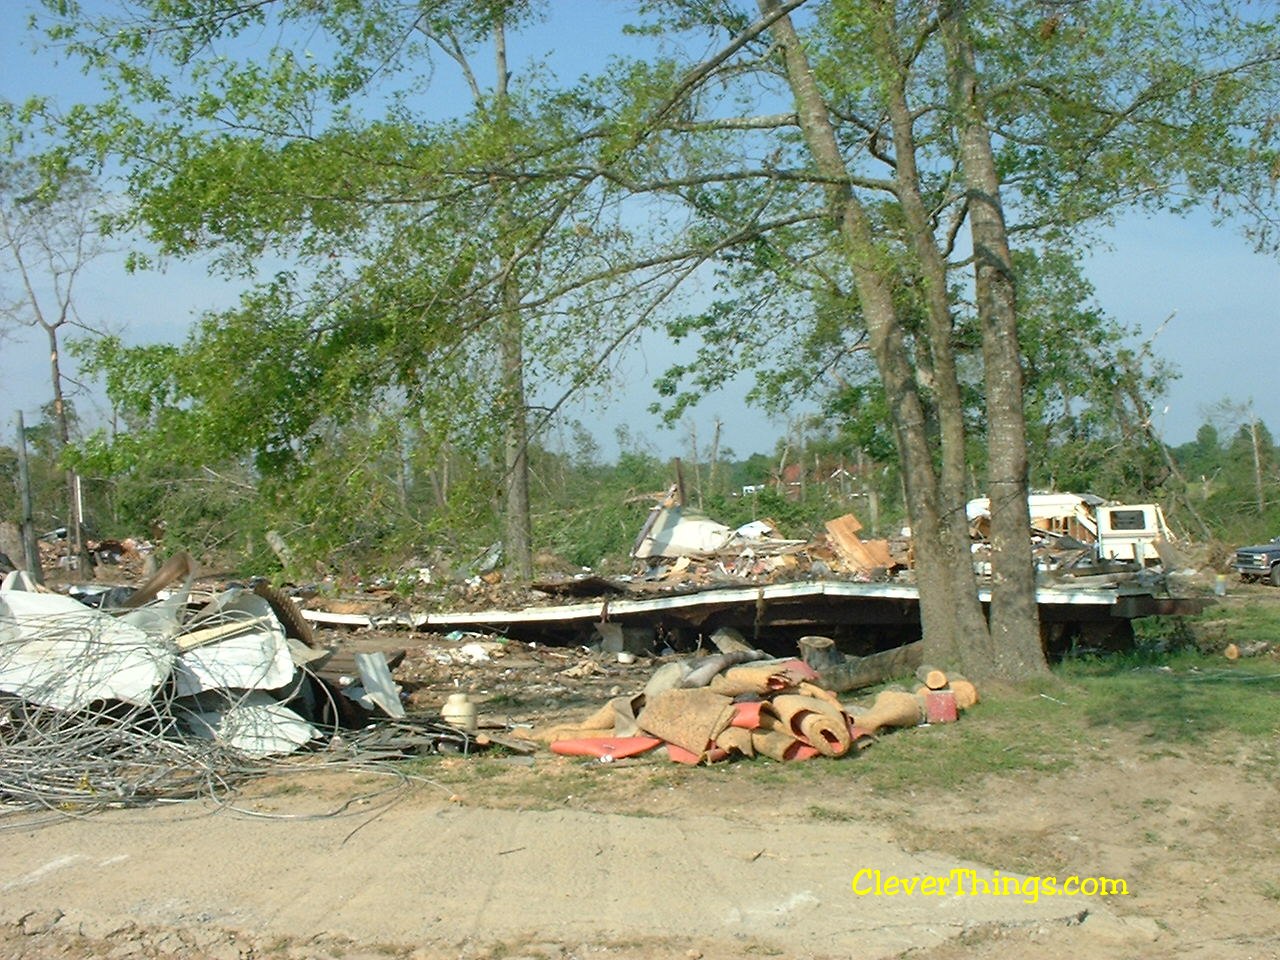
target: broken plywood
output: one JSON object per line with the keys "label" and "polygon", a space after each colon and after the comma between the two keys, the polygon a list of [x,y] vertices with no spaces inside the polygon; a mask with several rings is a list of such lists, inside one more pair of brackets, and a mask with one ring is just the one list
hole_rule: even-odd
{"label": "broken plywood", "polygon": [[877,570],[891,569],[895,565],[886,540],[863,541],[857,534],[863,526],[852,513],[826,522],[827,533],[831,543],[843,563],[857,572],[869,575]]}

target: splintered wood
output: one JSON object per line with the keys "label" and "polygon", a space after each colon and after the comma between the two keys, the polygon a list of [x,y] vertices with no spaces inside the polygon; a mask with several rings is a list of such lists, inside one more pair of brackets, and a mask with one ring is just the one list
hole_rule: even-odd
{"label": "splintered wood", "polygon": [[862,540],[857,534],[862,528],[862,523],[850,513],[825,523],[829,540],[843,563],[853,571],[869,575],[878,570],[891,569],[895,564],[885,540]]}

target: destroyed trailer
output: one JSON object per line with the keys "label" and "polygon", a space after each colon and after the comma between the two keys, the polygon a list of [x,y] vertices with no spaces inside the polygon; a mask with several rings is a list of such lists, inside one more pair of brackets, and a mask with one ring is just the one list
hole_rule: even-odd
{"label": "destroyed trailer", "polygon": [[[1059,566],[1059,558],[1052,554],[1079,551],[1077,562],[1105,564],[1117,563],[1132,564],[1137,568],[1162,567],[1161,546],[1174,540],[1160,505],[1154,504],[1118,504],[1091,494],[1059,493],[1033,493],[1027,496],[1033,541],[1039,547],[1049,547],[1049,553],[1037,553],[1037,564],[1043,569]],[[984,543],[990,534],[990,506],[988,498],[977,498],[966,504],[966,513],[975,538]]]}
{"label": "destroyed trailer", "polygon": [[[671,494],[649,514],[631,554],[640,564],[632,576],[610,578],[589,574],[534,583],[532,588],[567,602],[432,612],[416,618],[417,628],[439,632],[477,630],[524,641],[560,645],[597,645],[601,652],[643,654],[699,649],[721,629],[732,628],[754,646],[776,656],[793,655],[804,637],[829,637],[841,652],[858,658],[908,645],[921,638],[919,599],[909,539],[862,540],[860,522],[850,513],[827,522],[825,535],[811,540],[784,539],[773,522],[762,520],[734,529],[681,506]],[[1070,649],[1120,649],[1133,641],[1132,619],[1148,616],[1199,612],[1203,600],[1170,596],[1159,564],[1168,531],[1157,505],[1119,505],[1068,493],[1031,504],[1039,581],[1036,597],[1046,654],[1057,657]],[[974,545],[974,567],[983,573],[988,548],[981,538],[986,501],[970,504],[977,539]],[[990,603],[990,584],[979,582],[979,599]]]}

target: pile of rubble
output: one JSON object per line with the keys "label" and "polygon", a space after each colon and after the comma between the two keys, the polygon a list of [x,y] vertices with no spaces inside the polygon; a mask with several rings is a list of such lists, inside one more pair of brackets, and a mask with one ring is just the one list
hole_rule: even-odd
{"label": "pile of rubble", "polygon": [[646,565],[641,579],[670,583],[711,581],[719,578],[756,582],[810,575],[840,575],[865,581],[889,578],[895,571],[911,565],[907,540],[862,540],[858,535],[863,526],[851,513],[826,522],[826,535],[812,540],[785,539],[774,521],[763,518],[733,529],[682,507],[674,490],[649,513],[632,550],[632,557]]}
{"label": "pile of rubble", "polygon": [[[202,604],[191,600],[190,558],[180,556],[137,591],[118,588],[74,597],[45,591],[20,572],[11,572],[0,585],[0,798],[10,810],[14,805],[79,810],[98,804],[129,804],[220,793],[241,777],[260,771],[262,760],[308,748],[354,757],[365,740],[376,741],[379,756],[387,752],[387,738],[371,720],[396,725],[396,754],[445,748],[466,751],[474,745],[469,734],[440,724],[408,720],[386,658],[378,653],[355,653],[350,675],[324,672],[333,650],[319,648],[291,600],[268,586],[227,588]],[[182,580],[186,582],[167,592],[157,584]]]}

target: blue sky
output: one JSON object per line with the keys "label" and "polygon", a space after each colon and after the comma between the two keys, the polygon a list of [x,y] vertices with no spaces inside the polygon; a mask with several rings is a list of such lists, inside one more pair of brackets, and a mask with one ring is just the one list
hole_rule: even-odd
{"label": "blue sky", "polygon": [[[1156,405],[1156,424],[1170,444],[1191,440],[1208,407],[1224,399],[1251,404],[1257,415],[1280,436],[1280,390],[1275,387],[1280,340],[1280,262],[1254,252],[1235,229],[1213,226],[1203,214],[1190,217],[1126,218],[1103,236],[1104,243],[1086,261],[1086,274],[1096,288],[1098,304],[1119,321],[1151,335],[1164,325],[1154,343],[1155,352],[1180,372],[1167,397]],[[96,263],[79,287],[79,307],[89,321],[120,331],[131,343],[178,339],[199,312],[233,303],[238,290],[224,281],[209,277],[198,264],[172,263],[164,274],[126,275],[116,257]],[[671,360],[670,346],[654,334],[618,367],[620,386],[607,407],[580,407],[570,413],[589,423],[608,452],[614,426],[625,423],[663,455],[687,454],[687,431],[663,429],[646,409],[656,398],[650,385]],[[618,47],[616,6],[591,0],[561,0],[554,20],[518,40],[528,49],[549,51],[550,64],[570,75],[589,68],[587,55]],[[26,15],[8,3],[0,21],[0,97],[18,100],[34,92],[50,94],[65,102],[93,96],[94,84],[66,65],[54,66],[47,54],[34,54],[21,27]],[[708,441],[715,418],[724,422],[722,442],[740,456],[769,449],[784,427],[741,402],[748,385],[739,381],[721,394],[706,398],[692,413],[700,442]],[[21,409],[31,418],[48,396],[48,365],[43,336],[26,335],[0,344],[0,422],[11,423],[12,412]]]}
{"label": "blue sky", "polygon": [[1251,404],[1256,416],[1268,425],[1274,436],[1280,436],[1280,391],[1276,385],[1280,347],[1280,261],[1254,251],[1235,228],[1214,226],[1203,212],[1186,217],[1126,218],[1105,236],[1111,249],[1095,251],[1085,264],[1086,274],[1095,287],[1097,300],[1113,317],[1154,337],[1155,354],[1173,364],[1181,374],[1157,408],[1155,422],[1169,443],[1179,443],[1193,438],[1207,409],[1225,399],[1238,404]]}

